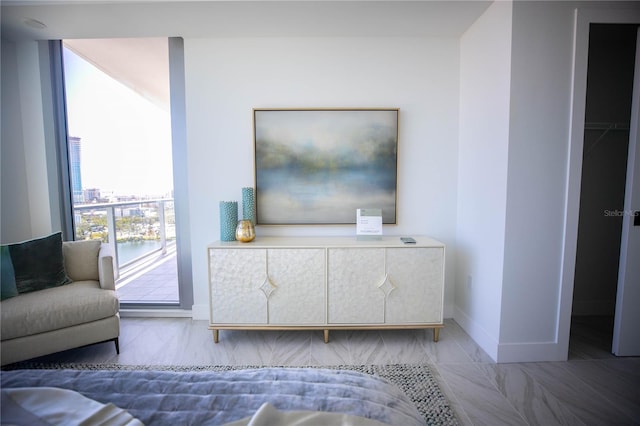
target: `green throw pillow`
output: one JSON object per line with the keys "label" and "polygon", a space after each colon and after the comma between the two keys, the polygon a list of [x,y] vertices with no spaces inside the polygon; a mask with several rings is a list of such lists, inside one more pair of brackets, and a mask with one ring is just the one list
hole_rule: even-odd
{"label": "green throw pillow", "polygon": [[8,245],[15,274],[16,285],[18,293],[26,293],[63,285],[71,282],[66,273],[64,263],[61,231],[46,237],[31,240],[21,243]]}
{"label": "green throw pillow", "polygon": [[0,300],[4,300],[18,295],[15,278],[14,270],[9,251],[9,247],[5,245],[6,246],[0,246],[0,257],[1,291]]}

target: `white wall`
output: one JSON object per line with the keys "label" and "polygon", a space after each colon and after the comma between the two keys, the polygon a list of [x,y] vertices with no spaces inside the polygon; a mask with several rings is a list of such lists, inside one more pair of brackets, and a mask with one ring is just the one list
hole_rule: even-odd
{"label": "white wall", "polygon": [[462,35],[460,51],[460,132],[458,170],[458,186],[456,299],[455,320],[495,359],[497,355],[500,327],[502,280],[504,259],[505,217],[507,186],[507,160],[509,141],[510,66],[511,60],[511,20],[512,6],[510,2],[496,2]]}
{"label": "white wall", "polygon": [[25,216],[25,212],[29,211],[27,184],[27,175],[25,165],[25,154],[23,142],[22,117],[19,92],[20,93],[16,47],[14,42],[2,40],[2,47],[0,51],[2,56],[1,89],[1,172],[1,209],[0,216],[1,224],[0,239],[3,244],[27,239],[31,234],[31,222]]}
{"label": "white wall", "polygon": [[[476,191],[496,202],[495,218],[477,224],[467,210],[484,206],[484,197],[474,197],[472,174],[465,176],[467,168],[473,165],[467,150],[472,149],[467,135],[472,131],[487,135],[475,129],[469,113],[482,113],[468,95],[465,73],[467,60],[472,61],[474,38],[507,28],[494,14],[507,6],[497,1],[462,37],[460,161],[458,243],[459,247],[456,302],[456,319],[497,362],[553,361],[566,359],[568,342],[566,306],[559,298],[567,292],[563,285],[563,255],[567,253],[566,224],[570,128],[572,108],[574,29],[575,10],[585,8],[601,11],[629,8],[629,2],[517,2],[512,4],[510,76],[508,123],[500,123],[500,129],[508,129],[507,160],[491,155],[489,159],[479,156],[484,161],[493,161],[493,173],[476,173],[475,178],[481,180]],[[503,247],[496,239],[488,238],[493,251],[483,254],[481,226],[492,226],[486,233],[499,232],[503,216],[505,222]],[[504,100],[499,89],[487,102],[487,107],[503,118]],[[506,205],[498,205],[504,198],[500,185],[493,193],[488,188],[491,177],[502,183],[500,176],[506,170],[507,176]],[[494,84],[496,89],[500,87],[497,80],[478,78],[471,86],[477,91],[482,84]],[[497,46],[495,39],[491,45],[475,46],[489,56]],[[495,142],[498,156],[505,154],[504,145]],[[467,274],[473,275],[471,289],[467,287]],[[488,68],[477,60],[474,65],[480,69]],[[492,15],[497,21],[492,23],[486,22]],[[502,277],[498,269],[501,261],[503,265]],[[479,284],[481,291],[475,292]]]}
{"label": "white wall", "polygon": [[47,155],[50,151],[46,147],[45,124],[43,113],[43,93],[41,85],[40,52],[38,42],[20,42],[17,51],[17,59],[19,72],[18,81],[20,93],[20,104],[22,117],[29,117],[29,119],[22,122],[22,130],[24,141],[26,178],[31,226],[31,234],[26,238],[48,235],[53,229],[51,209],[50,207],[48,161]]}
{"label": "white wall", "polygon": [[573,31],[573,6],[567,3],[514,2],[512,60],[511,109],[505,250],[502,312],[498,361],[507,361],[548,359],[555,354],[558,317],[568,153],[572,67]]}
{"label": "white wall", "polygon": [[51,158],[52,151],[47,148],[45,140],[45,119],[43,113],[43,94],[41,85],[40,52],[39,43],[28,41],[16,43],[3,40],[2,45],[2,227],[2,242],[6,243],[24,240],[49,234],[57,225],[59,214],[52,212],[52,205],[57,205],[57,200],[52,200],[50,196],[51,179],[55,158]]}
{"label": "white wall", "polygon": [[[398,217],[398,226],[384,226],[386,235],[427,234],[444,242],[448,245],[446,278],[445,315],[451,317],[453,300],[458,146],[458,41],[454,39],[402,38],[207,38],[185,40],[186,89],[190,204],[194,289],[194,319],[208,319],[208,305],[206,244],[219,239],[219,200],[240,200],[242,186],[253,186],[253,154],[252,107],[400,107]],[[258,227],[257,235],[355,235],[354,226],[297,226],[293,227]]]}

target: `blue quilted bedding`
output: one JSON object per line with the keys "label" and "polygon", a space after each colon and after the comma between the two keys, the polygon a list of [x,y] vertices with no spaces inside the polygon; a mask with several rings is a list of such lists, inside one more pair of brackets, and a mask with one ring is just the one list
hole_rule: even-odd
{"label": "blue quilted bedding", "polygon": [[382,379],[354,371],[305,368],[264,368],[252,370],[181,372],[139,370],[135,371],[87,370],[21,370],[1,372],[1,388],[32,387],[54,387],[73,390],[89,398],[102,403],[111,403],[127,411],[147,425],[220,425],[251,416],[266,402],[283,411],[305,410],[341,413],[365,417],[389,424],[407,426],[424,424],[424,420],[410,400],[397,386]]}

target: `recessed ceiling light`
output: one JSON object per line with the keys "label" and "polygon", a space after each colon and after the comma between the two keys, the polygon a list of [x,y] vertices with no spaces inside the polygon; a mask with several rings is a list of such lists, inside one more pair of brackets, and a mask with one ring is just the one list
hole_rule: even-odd
{"label": "recessed ceiling light", "polygon": [[46,24],[38,20],[31,18],[27,18],[22,22],[26,25],[32,28],[39,29],[43,29],[47,28]]}

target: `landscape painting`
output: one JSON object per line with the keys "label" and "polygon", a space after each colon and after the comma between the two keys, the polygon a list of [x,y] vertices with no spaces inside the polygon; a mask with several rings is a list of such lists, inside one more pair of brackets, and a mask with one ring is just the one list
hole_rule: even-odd
{"label": "landscape painting", "polygon": [[397,183],[398,109],[254,109],[255,176],[257,225],[309,224],[355,224],[357,208],[381,208],[384,224],[396,224]]}

